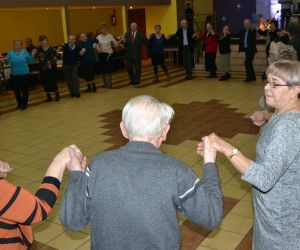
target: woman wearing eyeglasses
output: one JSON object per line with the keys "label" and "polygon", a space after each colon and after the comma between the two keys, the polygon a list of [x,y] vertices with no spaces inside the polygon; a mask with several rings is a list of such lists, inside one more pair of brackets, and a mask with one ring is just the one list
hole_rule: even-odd
{"label": "woman wearing eyeglasses", "polygon": [[[254,250],[268,250],[287,249],[292,250],[299,249],[300,243],[300,127],[300,62],[292,61],[279,61],[270,65],[267,71],[267,83],[264,89],[266,98],[266,103],[275,109],[275,111],[268,123],[262,127],[260,137],[256,149],[256,159],[252,160],[245,156],[236,148],[214,134],[210,135],[210,139],[216,149],[227,157],[235,168],[240,172],[243,180],[253,185],[252,191],[255,214],[254,218],[253,247]],[[203,145],[199,143],[198,150],[199,154],[203,149]]]}

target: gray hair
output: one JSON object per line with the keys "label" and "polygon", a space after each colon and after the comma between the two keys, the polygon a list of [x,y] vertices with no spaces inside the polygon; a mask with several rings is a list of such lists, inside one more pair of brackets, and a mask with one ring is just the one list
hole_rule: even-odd
{"label": "gray hair", "polygon": [[291,45],[287,45],[281,42],[277,42],[277,43],[272,42],[270,46],[270,54],[268,60],[270,64],[271,64],[277,61],[284,60],[289,60],[296,61],[297,59],[297,53],[295,49]]}
{"label": "gray hair", "polygon": [[284,83],[290,87],[296,86],[300,86],[300,62],[296,61],[283,60],[275,62],[269,66],[266,72],[267,76],[271,75],[277,77],[283,81]]}
{"label": "gray hair", "polygon": [[155,98],[151,96],[146,95],[142,95],[133,98],[129,100],[123,109],[122,114],[122,120],[124,124],[128,137],[131,138],[135,136],[148,137],[159,137],[166,126],[170,124],[172,120],[175,113],[171,106],[165,103],[161,102]]}

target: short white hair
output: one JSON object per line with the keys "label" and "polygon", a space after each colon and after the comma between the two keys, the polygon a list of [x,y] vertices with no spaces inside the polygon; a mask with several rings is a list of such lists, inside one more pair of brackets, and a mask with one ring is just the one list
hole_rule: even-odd
{"label": "short white hair", "polygon": [[131,138],[136,136],[143,137],[159,137],[166,126],[170,124],[173,118],[175,113],[172,107],[165,103],[161,102],[157,99],[151,96],[146,95],[142,95],[133,98],[129,100],[123,109],[122,114],[122,120],[124,124],[128,137]]}

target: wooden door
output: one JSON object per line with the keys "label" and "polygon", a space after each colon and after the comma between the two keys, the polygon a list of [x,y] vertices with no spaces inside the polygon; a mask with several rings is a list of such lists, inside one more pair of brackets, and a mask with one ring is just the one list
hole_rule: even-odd
{"label": "wooden door", "polygon": [[[145,9],[143,8],[139,9],[128,9],[128,25],[130,26],[131,23],[134,22],[138,24],[138,30],[143,33],[146,37],[146,20]],[[142,58],[143,60],[148,58],[147,51],[147,47],[148,46],[144,45],[142,47]],[[130,27],[127,28],[130,30]]]}

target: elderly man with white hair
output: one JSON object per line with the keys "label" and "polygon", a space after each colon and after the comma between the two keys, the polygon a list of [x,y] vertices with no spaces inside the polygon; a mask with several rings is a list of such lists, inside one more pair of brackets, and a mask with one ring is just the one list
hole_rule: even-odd
{"label": "elderly man with white hair", "polygon": [[150,96],[139,96],[130,100],[123,109],[122,120],[120,126],[123,136],[130,140],[127,144],[116,150],[100,154],[94,158],[84,172],[81,171],[80,156],[72,161],[72,169],[79,169],[70,174],[69,184],[65,193],[62,204],[60,218],[62,222],[68,229],[78,231],[90,222],[91,229],[91,249],[104,250],[112,249],[116,250],[133,249],[156,249],[169,250],[179,249],[181,237],[177,214],[178,210],[190,220],[208,229],[216,227],[221,221],[223,214],[222,206],[223,206],[220,182],[215,162],[216,152],[207,138],[203,138],[204,151],[200,153],[204,156],[203,178],[199,179],[192,170],[180,161],[163,153],[159,149],[162,143],[166,139],[174,113],[172,107]]}

